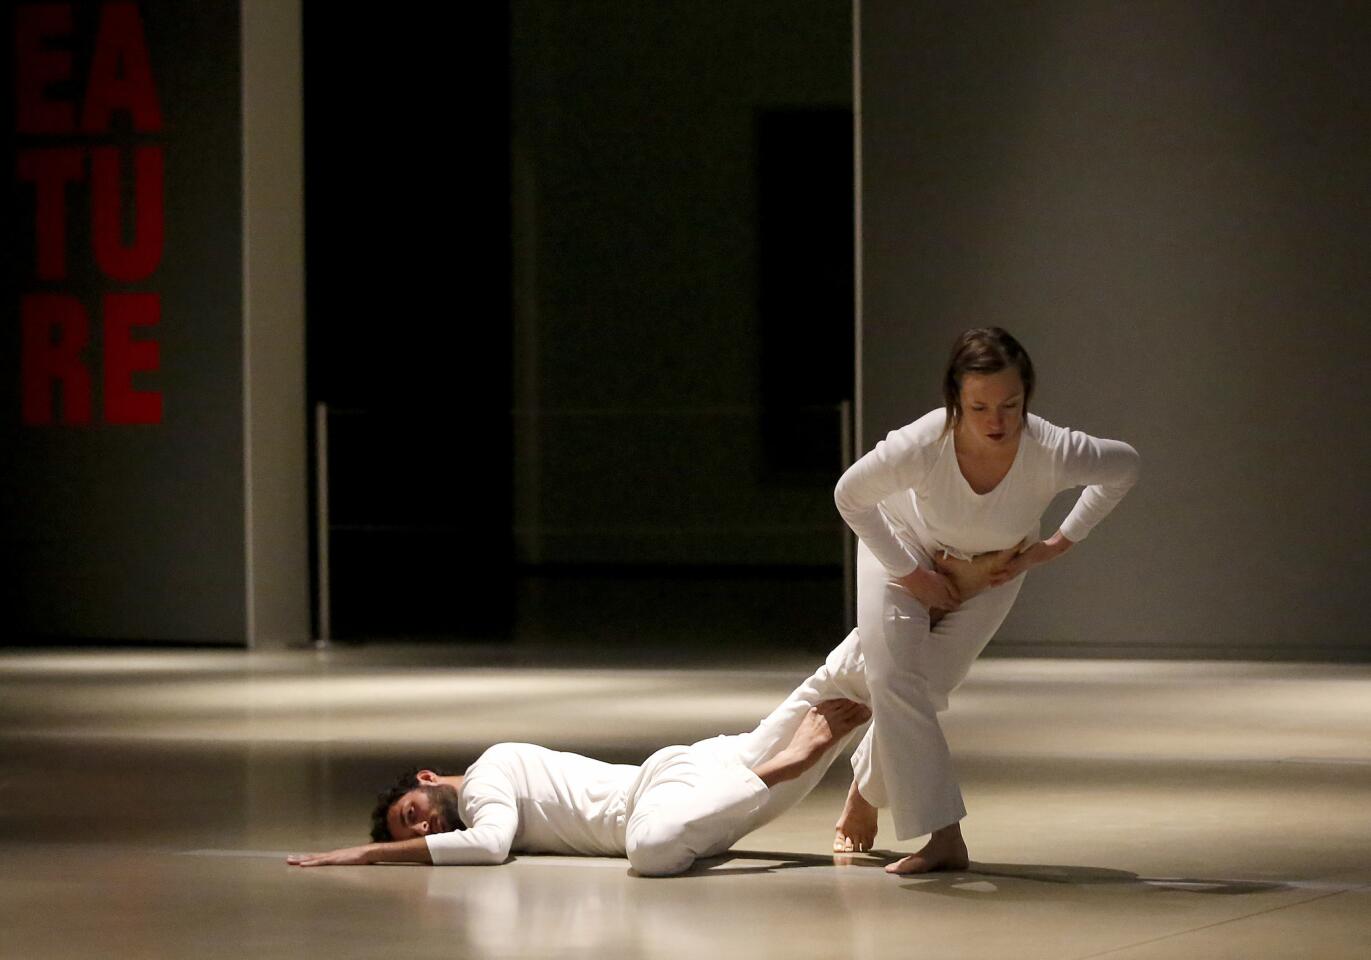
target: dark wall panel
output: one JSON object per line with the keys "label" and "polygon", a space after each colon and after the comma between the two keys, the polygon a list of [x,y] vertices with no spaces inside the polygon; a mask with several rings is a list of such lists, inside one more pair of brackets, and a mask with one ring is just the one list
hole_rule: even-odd
{"label": "dark wall panel", "polygon": [[851,10],[834,0],[666,3],[516,1],[513,6],[515,178],[515,514],[518,558],[529,565],[711,565],[724,562],[755,567],[838,567],[843,530],[830,496],[839,468],[840,412],[850,347]]}
{"label": "dark wall panel", "polygon": [[[238,3],[136,3],[23,4],[6,8],[0,46],[16,60],[5,72],[0,119],[12,161],[4,215],[7,236],[6,285],[0,329],[0,434],[0,599],[19,639],[241,640],[244,628],[244,579],[241,300],[242,257]],[[72,340],[83,322],[89,326],[85,347]],[[54,230],[65,234],[58,263]],[[65,386],[56,386],[51,371],[63,372]]]}

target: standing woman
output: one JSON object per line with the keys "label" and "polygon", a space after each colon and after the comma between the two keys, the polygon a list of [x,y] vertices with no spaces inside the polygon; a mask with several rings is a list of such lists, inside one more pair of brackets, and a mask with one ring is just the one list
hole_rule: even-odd
{"label": "standing woman", "polygon": [[[1023,347],[1002,328],[966,330],[955,343],[943,380],[944,406],[889,435],[843,474],[834,493],[838,510],[859,539],[857,565],[858,632],[870,690],[874,722],[853,758],[854,780],[836,833],[835,851],[870,849],[876,833],[876,807],[890,806],[898,840],[932,834],[925,848],[886,867],[893,874],[963,869],[970,863],[959,825],[966,812],[937,715],[1007,615],[1029,569],[1054,560],[1084,538],[1137,481],[1139,458],[1132,446],[1052,425],[1027,411],[1035,381],[1032,363]],[[1060,529],[1047,540],[1040,540],[1040,516],[1058,492],[1079,486],[1086,487]]]}

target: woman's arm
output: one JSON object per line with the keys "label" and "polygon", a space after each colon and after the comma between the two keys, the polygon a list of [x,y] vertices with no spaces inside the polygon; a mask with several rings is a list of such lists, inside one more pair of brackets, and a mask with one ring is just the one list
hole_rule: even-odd
{"label": "woman's arm", "polygon": [[1136,483],[1140,472],[1140,457],[1133,447],[1121,441],[1095,438],[1078,431],[1062,431],[1065,435],[1061,441],[1060,463],[1061,489],[1085,485],[1075,505],[1061,525],[1060,534],[1073,543],[1081,541],[1123,498]]}
{"label": "woman's arm", "polygon": [[1136,450],[1122,441],[1095,438],[1081,432],[1062,429],[1054,445],[1060,489],[1086,486],[1073,508],[1056,533],[1048,539],[1031,545],[1016,556],[991,578],[991,586],[998,586],[1031,569],[1056,559],[1085,537],[1123,498],[1137,481],[1140,469],[1140,458]]}
{"label": "woman's arm", "polygon": [[888,497],[917,486],[927,473],[927,446],[919,441],[921,421],[893,432],[845,471],[835,488],[834,499],[838,510],[847,524],[885,567],[892,577],[898,579],[909,576],[919,565],[900,541],[879,508],[880,502]]}
{"label": "woman's arm", "polygon": [[1059,530],[1048,540],[1036,542],[1012,558],[1002,567],[991,575],[989,581],[990,586],[999,586],[1037,566],[1050,562],[1068,551],[1075,544]]}

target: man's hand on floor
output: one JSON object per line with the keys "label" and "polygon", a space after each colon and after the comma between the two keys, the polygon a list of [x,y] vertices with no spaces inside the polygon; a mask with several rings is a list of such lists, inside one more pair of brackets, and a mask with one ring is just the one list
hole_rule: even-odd
{"label": "man's hand on floor", "polygon": [[295,854],[287,857],[287,863],[298,866],[307,867],[333,865],[365,865],[375,862],[372,856],[376,844],[368,844],[360,846],[338,849],[327,853]]}

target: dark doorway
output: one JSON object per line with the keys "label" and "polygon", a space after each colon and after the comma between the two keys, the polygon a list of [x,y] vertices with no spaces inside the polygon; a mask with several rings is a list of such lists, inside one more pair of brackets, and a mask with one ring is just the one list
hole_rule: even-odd
{"label": "dark doorway", "polygon": [[329,407],[331,632],[337,637],[502,636],[511,622],[513,565],[509,410],[512,380],[509,131],[509,13],[504,4],[423,7],[411,16],[342,16],[336,4],[304,3],[304,45],[308,397]]}
{"label": "dark doorway", "polygon": [[783,478],[832,480],[842,468],[835,410],[854,396],[853,277],[853,114],[849,108],[769,109],[757,114],[758,254],[763,450],[768,471]]}

